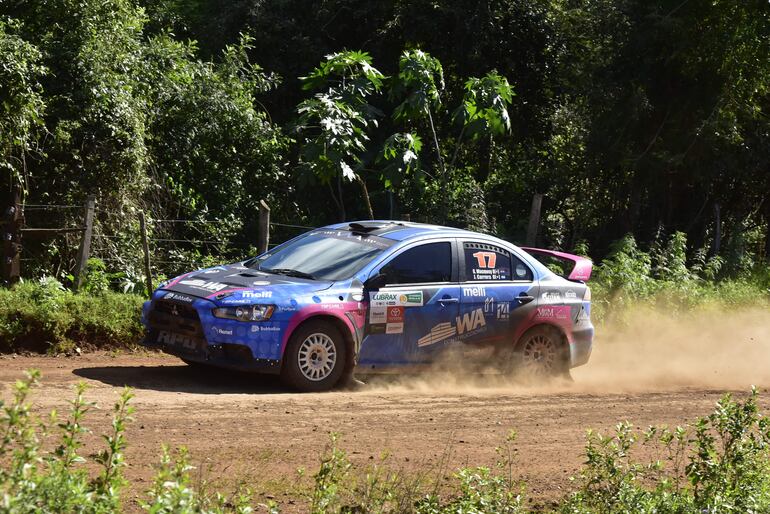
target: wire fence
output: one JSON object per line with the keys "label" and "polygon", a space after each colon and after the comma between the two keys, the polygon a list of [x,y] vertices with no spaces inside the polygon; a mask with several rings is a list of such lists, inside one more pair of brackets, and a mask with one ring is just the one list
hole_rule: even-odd
{"label": "wire fence", "polygon": [[[14,228],[21,236],[18,251],[15,257],[21,265],[21,276],[29,278],[45,275],[53,275],[62,278],[86,269],[88,259],[98,259],[104,274],[115,288],[129,281],[140,282],[147,275],[144,263],[144,252],[149,255],[151,277],[171,276],[186,271],[228,262],[235,262],[259,254],[258,244],[245,235],[243,226],[234,227],[216,219],[146,218],[146,235],[137,228],[138,219],[127,219],[117,222],[108,210],[100,208],[92,201],[91,205],[27,203],[18,205],[22,213],[22,224]],[[263,249],[273,248],[303,232],[315,228],[308,225],[270,221],[262,226],[267,226],[268,233],[280,239],[263,245]],[[84,256],[83,247],[87,239],[89,243]]]}

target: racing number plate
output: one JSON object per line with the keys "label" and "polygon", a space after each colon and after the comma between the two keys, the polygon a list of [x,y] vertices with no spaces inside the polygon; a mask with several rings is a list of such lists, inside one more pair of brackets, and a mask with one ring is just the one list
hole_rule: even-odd
{"label": "racing number plate", "polygon": [[191,351],[197,351],[199,344],[198,339],[193,337],[182,334],[161,330],[158,335],[157,341],[158,343]]}

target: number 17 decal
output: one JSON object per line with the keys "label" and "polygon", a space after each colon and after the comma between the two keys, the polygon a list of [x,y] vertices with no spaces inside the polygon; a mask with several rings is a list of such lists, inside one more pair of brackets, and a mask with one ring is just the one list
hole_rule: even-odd
{"label": "number 17 decal", "polygon": [[478,267],[481,268],[495,268],[496,262],[496,253],[492,252],[477,252],[471,255],[477,259]]}

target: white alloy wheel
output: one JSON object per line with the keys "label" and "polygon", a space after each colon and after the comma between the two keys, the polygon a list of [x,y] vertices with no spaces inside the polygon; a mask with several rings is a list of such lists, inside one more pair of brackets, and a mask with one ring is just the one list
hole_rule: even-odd
{"label": "white alloy wheel", "polygon": [[335,367],[337,359],[337,350],[333,340],[327,335],[323,333],[313,333],[304,339],[298,349],[298,362],[299,368],[303,376],[309,380],[315,382],[321,381],[329,377]]}

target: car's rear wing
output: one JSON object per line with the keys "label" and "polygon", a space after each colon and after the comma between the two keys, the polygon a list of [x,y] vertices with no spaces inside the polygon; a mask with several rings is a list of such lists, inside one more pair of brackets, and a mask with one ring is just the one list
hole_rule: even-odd
{"label": "car's rear wing", "polygon": [[593,264],[591,260],[587,258],[557,251],[527,247],[522,247],[523,250],[535,256],[541,256],[553,258],[572,266],[572,270],[564,277],[569,280],[585,282],[590,278],[592,272]]}

